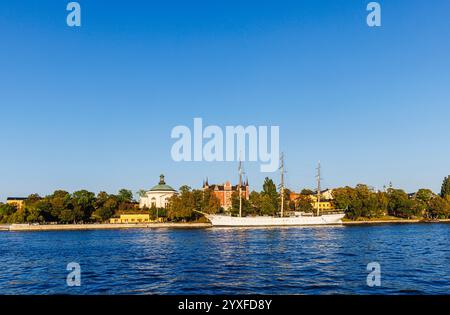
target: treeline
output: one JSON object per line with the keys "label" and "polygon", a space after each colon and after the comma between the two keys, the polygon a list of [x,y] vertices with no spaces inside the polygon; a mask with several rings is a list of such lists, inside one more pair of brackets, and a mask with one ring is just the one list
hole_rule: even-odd
{"label": "treeline", "polygon": [[169,221],[193,221],[201,218],[202,216],[198,211],[213,214],[221,212],[221,208],[219,199],[214,194],[212,190],[203,190],[193,189],[187,185],[180,187],[178,194],[171,197],[166,210],[166,216]]}
{"label": "treeline", "polygon": [[116,194],[109,194],[105,192],[101,192],[96,195],[92,192],[85,190],[77,191],[71,194],[62,190],[57,190],[52,194],[42,198],[36,194],[30,195],[25,201],[23,207],[19,208],[14,204],[0,204],[0,223],[48,223],[52,222],[63,223],[80,223],[103,222],[110,218],[120,211],[127,211],[135,209],[136,205],[133,199],[133,194],[130,190],[122,189]]}
{"label": "treeline", "polygon": [[[48,196],[42,198],[35,194],[29,196],[25,201],[24,206],[19,209],[16,205],[0,204],[0,223],[81,223],[104,222],[116,215],[129,212],[138,213],[149,213],[152,218],[162,217],[170,221],[191,221],[200,219],[202,215],[197,211],[213,214],[226,212],[221,206],[220,202],[212,190],[199,190],[193,189],[188,186],[181,186],[178,194],[172,197],[169,201],[167,209],[138,209],[138,205],[133,199],[133,194],[130,190],[122,189],[116,194],[109,194],[103,191],[97,194],[84,190],[77,191],[71,194],[65,191],[59,190]],[[441,219],[450,218],[450,175],[444,179],[439,196],[428,189],[421,189],[410,196],[403,190],[390,187],[382,191],[376,191],[368,186],[361,184],[354,187],[345,187],[334,189],[332,202],[335,208],[345,210],[347,218],[354,220],[365,218],[380,218],[386,216],[405,218]],[[281,199],[274,181],[266,177],[261,192],[255,191],[251,192],[248,200],[242,197],[242,211],[244,216],[261,215],[278,215],[281,207]],[[304,189],[296,201],[291,201],[289,197],[291,190],[285,189],[284,208],[287,212],[292,211],[313,212],[310,195],[315,193],[310,190]],[[233,192],[231,201],[232,205],[230,211],[232,215],[238,215],[240,203],[238,192]]]}
{"label": "treeline", "polygon": [[348,187],[340,188],[333,190],[334,204],[337,209],[345,209],[347,218],[355,220],[362,218],[378,218],[388,216],[411,219],[415,218],[434,219],[444,219],[450,217],[450,194],[435,195],[430,189],[421,189],[413,195],[409,195],[404,191],[400,189],[389,188],[385,191],[375,191],[367,186],[360,184],[354,188]]}

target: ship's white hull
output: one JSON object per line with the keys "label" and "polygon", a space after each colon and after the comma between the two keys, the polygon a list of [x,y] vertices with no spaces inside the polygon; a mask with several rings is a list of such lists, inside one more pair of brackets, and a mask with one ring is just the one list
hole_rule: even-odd
{"label": "ship's white hull", "polygon": [[211,222],[213,226],[224,227],[249,227],[253,226],[257,227],[264,226],[296,226],[319,225],[335,225],[342,224],[342,220],[345,214],[326,214],[328,215],[314,216],[279,217],[260,216],[252,217],[234,217],[223,215],[205,215]]}

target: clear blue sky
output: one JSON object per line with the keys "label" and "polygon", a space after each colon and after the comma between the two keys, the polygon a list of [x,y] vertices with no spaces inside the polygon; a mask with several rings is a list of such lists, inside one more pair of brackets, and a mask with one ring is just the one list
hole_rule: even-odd
{"label": "clear blue sky", "polygon": [[[321,159],[325,187],[366,183],[379,188],[390,182],[408,191],[427,186],[438,192],[444,176],[450,173],[450,147],[449,128],[450,104],[450,0],[418,1],[382,0],[382,27],[374,29],[366,25],[366,1],[90,1],[82,0],[82,27],[74,30],[66,25],[66,1],[36,1],[1,1],[0,6],[0,130],[1,147],[0,170],[0,201],[9,196],[25,196],[34,192],[45,195],[58,188],[72,191],[80,189],[114,192],[123,187],[136,190],[153,186],[162,172],[166,175],[167,183],[177,188],[184,183],[199,188],[207,175],[212,183],[237,179],[236,163],[176,163],[170,158],[171,130],[176,125],[191,125],[193,117],[202,117],[206,125],[280,125],[282,151],[286,154],[288,186],[294,190],[313,186],[316,162]],[[259,163],[246,163],[246,171],[252,188],[259,189],[266,174],[259,173]]]}

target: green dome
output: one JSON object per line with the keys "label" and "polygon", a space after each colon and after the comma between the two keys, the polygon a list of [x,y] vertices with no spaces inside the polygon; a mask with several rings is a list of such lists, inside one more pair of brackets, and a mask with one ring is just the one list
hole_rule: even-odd
{"label": "green dome", "polygon": [[164,175],[160,175],[160,179],[159,184],[151,188],[150,191],[171,191],[175,192],[175,188],[174,190],[171,186],[167,185],[166,184],[164,179]]}

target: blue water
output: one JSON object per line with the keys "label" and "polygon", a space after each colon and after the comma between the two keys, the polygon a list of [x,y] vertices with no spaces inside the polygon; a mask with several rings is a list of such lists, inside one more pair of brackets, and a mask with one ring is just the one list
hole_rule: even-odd
{"label": "blue water", "polygon": [[[53,232],[0,232],[0,294],[450,294],[450,224],[418,224],[413,225],[396,225],[265,229],[133,230]],[[81,265],[81,287],[68,287],[66,283],[66,265],[72,261]],[[371,288],[366,283],[368,272],[366,268],[369,262],[378,262],[381,266],[381,287]]]}

